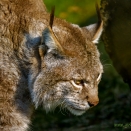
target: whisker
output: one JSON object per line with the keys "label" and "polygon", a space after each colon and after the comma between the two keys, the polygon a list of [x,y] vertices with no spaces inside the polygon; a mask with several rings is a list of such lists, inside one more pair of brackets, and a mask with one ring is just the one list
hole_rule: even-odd
{"label": "whisker", "polygon": [[112,66],[113,68],[112,64],[103,64],[103,66]]}
{"label": "whisker", "polygon": [[62,108],[62,106],[64,102],[64,100],[60,105],[60,106],[59,110],[60,108],[59,112],[60,112],[64,115],[65,115],[62,111],[63,106]]}

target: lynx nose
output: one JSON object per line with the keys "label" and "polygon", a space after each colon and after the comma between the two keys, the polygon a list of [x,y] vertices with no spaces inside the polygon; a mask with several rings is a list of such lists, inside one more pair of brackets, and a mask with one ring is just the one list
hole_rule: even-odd
{"label": "lynx nose", "polygon": [[88,103],[90,107],[93,107],[95,105],[89,102]]}
{"label": "lynx nose", "polygon": [[89,96],[87,100],[90,107],[96,106],[99,102],[99,100],[98,96],[94,95],[96,96],[92,95],[90,97]]}
{"label": "lynx nose", "polygon": [[96,106],[99,102],[100,101],[96,101],[94,102],[88,102],[89,106],[91,107]]}

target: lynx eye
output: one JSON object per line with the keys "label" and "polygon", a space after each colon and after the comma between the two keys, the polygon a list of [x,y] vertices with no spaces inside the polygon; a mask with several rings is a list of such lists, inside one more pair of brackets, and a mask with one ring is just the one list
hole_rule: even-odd
{"label": "lynx eye", "polygon": [[103,73],[100,73],[97,78],[97,82],[100,81],[102,74]]}
{"label": "lynx eye", "polygon": [[82,80],[71,80],[72,85],[77,88],[82,88],[84,84],[84,81]]}

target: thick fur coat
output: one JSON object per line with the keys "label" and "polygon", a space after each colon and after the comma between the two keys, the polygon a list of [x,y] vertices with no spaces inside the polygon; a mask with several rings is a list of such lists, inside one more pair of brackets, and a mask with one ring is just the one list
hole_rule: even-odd
{"label": "thick fur coat", "polygon": [[34,106],[37,107],[42,104],[47,112],[52,109],[59,105],[60,105],[64,108],[66,108],[71,112],[76,115],[80,115],[82,114],[91,107],[97,105],[98,101],[98,84],[100,80],[103,71],[101,63],[99,59],[99,53],[95,44],[99,38],[102,31],[102,22],[85,27],[81,28],[77,25],[71,24],[63,20],[56,18],[54,20],[52,28],[49,23],[50,19],[50,14],[48,14],[42,0],[0,0],[0,131],[25,131],[28,129],[32,112],[33,112]]}

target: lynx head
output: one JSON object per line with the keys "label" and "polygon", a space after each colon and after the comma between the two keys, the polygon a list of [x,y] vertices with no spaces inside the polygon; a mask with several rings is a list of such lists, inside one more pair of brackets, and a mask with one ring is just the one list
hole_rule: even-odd
{"label": "lynx head", "polygon": [[90,108],[98,104],[99,101],[98,96],[98,85],[100,81],[103,70],[102,65],[99,59],[99,53],[95,44],[98,40],[102,31],[102,27],[103,23],[101,22],[82,28],[76,25],[70,24],[60,19],[56,19],[55,18],[53,28],[52,25],[46,27],[43,32],[42,37],[41,45],[39,47],[39,51],[41,62],[41,67],[40,71],[35,79],[33,86],[33,100],[36,106],[43,104],[46,111],[50,111],[59,105],[64,108],[66,108],[72,113],[76,115],[80,115]]}

